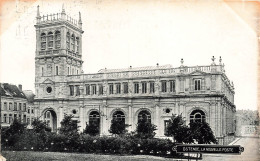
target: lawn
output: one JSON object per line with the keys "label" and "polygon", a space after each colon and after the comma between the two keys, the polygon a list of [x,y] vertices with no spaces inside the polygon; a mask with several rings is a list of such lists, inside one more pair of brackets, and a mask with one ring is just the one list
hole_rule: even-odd
{"label": "lawn", "polygon": [[144,155],[109,155],[93,154],[73,153],[52,152],[43,152],[23,151],[3,151],[2,154],[7,160],[8,161],[84,161],[88,160],[93,161],[145,161],[149,160],[150,161],[155,161],[170,160],[168,161],[179,160],[177,159],[160,157]]}

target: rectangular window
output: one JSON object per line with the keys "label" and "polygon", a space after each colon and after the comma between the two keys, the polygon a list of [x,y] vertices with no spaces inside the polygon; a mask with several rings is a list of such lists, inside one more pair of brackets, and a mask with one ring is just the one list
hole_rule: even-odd
{"label": "rectangular window", "polygon": [[12,114],[9,114],[9,123],[11,124],[13,120],[12,119]]}
{"label": "rectangular window", "polygon": [[194,86],[195,84],[194,89],[197,90],[201,90],[201,80],[199,79],[195,79],[194,82]]}
{"label": "rectangular window", "polygon": [[23,106],[23,111],[26,111],[26,103],[24,103]]}
{"label": "rectangular window", "polygon": [[99,92],[98,90],[99,95],[103,95],[103,85],[101,84],[97,85],[99,86],[99,90],[98,88]]}
{"label": "rectangular window", "polygon": [[90,95],[90,85],[86,85],[86,95]]}
{"label": "rectangular window", "polygon": [[128,92],[128,83],[126,82],[123,83],[124,89],[124,93],[127,94]]}
{"label": "rectangular window", "polygon": [[142,93],[147,93],[147,83],[146,82],[142,82]]}
{"label": "rectangular window", "polygon": [[17,119],[17,114],[14,114],[14,119]]}
{"label": "rectangular window", "polygon": [[134,93],[139,93],[139,83],[134,83]]}
{"label": "rectangular window", "polygon": [[113,94],[113,84],[109,84],[109,94]]}
{"label": "rectangular window", "polygon": [[27,122],[29,125],[30,121],[30,118],[27,118]]}
{"label": "rectangular window", "polygon": [[116,86],[116,94],[120,94],[121,92],[121,84],[117,83]]}
{"label": "rectangular window", "polygon": [[23,104],[19,103],[19,111],[23,110],[22,109],[22,105]]}
{"label": "rectangular window", "polygon": [[30,109],[27,109],[27,113],[29,114],[30,113]]}
{"label": "rectangular window", "polygon": [[14,106],[14,111],[17,111],[17,103],[15,101]]}
{"label": "rectangular window", "polygon": [[175,80],[171,80],[170,83],[170,92],[175,92]]}
{"label": "rectangular window", "polygon": [[9,103],[9,110],[12,110],[13,109],[12,105],[13,107],[12,103]]}
{"label": "rectangular window", "polygon": [[150,82],[150,93],[154,93],[155,92],[154,87],[154,82]]}
{"label": "rectangular window", "polygon": [[23,118],[23,123],[27,122],[26,121],[26,115],[24,115]]}
{"label": "rectangular window", "polygon": [[78,84],[76,87],[76,96],[79,96],[80,94],[80,89]]}
{"label": "rectangular window", "polygon": [[96,95],[96,85],[94,84],[90,86],[92,87],[92,95]]}
{"label": "rectangular window", "polygon": [[162,92],[167,92],[167,82],[165,81],[161,81]]}
{"label": "rectangular window", "polygon": [[6,123],[7,123],[7,114],[4,114],[4,118],[3,122]]}
{"label": "rectangular window", "polygon": [[72,85],[68,86],[70,87],[70,96],[73,96],[74,94],[74,86]]}
{"label": "rectangular window", "polygon": [[34,112],[33,108],[31,111],[32,115]]}
{"label": "rectangular window", "polygon": [[4,110],[7,110],[7,102],[4,102]]}

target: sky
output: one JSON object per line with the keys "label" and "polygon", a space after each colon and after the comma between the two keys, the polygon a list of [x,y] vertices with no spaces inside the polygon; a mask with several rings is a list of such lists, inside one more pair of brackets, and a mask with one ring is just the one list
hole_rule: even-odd
{"label": "sky", "polygon": [[55,13],[60,13],[64,3],[65,12],[76,19],[78,19],[79,10],[81,12],[84,32],[82,41],[83,67],[84,73],[95,73],[104,68],[109,69],[148,66],[155,66],[157,62],[161,65],[171,64],[174,67],[179,67],[181,58],[184,58],[184,65],[190,66],[205,65],[210,65],[212,56],[216,57],[217,64],[221,55],[222,61],[225,65],[226,74],[230,80],[234,82],[235,90],[235,104],[238,109],[246,109],[257,110],[257,58],[258,52],[257,35],[250,25],[232,10],[229,5],[221,1],[182,1],[178,0],[172,1],[132,1],[128,0],[124,1],[94,0],[87,1],[79,0],[72,0],[64,2],[57,0],[53,1],[47,0],[41,0],[39,1],[24,2],[16,1],[12,3],[5,3],[2,13],[1,22],[0,81],[15,84],[22,84],[24,90],[34,90],[34,61],[36,42],[35,29],[37,5],[40,5],[40,14],[43,15]]}

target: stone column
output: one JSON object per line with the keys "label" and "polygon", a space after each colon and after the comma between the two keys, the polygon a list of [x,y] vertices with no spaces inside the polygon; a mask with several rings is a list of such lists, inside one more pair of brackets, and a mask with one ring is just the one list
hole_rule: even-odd
{"label": "stone column", "polygon": [[59,110],[59,120],[58,118],[59,122],[57,122],[57,126],[60,127],[61,126],[60,122],[62,121],[64,116],[63,111],[63,107],[60,107]]}
{"label": "stone column", "polygon": [[107,110],[107,105],[102,105],[103,112],[104,116],[100,117],[102,118],[101,128],[102,126],[102,135],[107,135],[108,133],[108,129],[109,129],[108,125],[108,121],[107,117],[108,119]]}
{"label": "stone column", "polygon": [[155,120],[154,124],[156,125],[158,130],[157,129],[157,134],[155,135],[160,136],[162,130],[160,128],[159,120],[160,116],[159,111],[159,107],[157,104],[155,107]]}
{"label": "stone column", "polygon": [[133,118],[132,111],[132,107],[130,104],[128,107],[128,124],[132,126],[129,126],[128,130],[129,128],[129,132],[131,132],[133,129]]}
{"label": "stone column", "polygon": [[80,126],[80,127],[79,129],[82,133],[85,127],[84,124],[84,111],[83,113],[84,107],[82,106],[84,105],[80,106],[79,113],[80,124],[79,122]]}

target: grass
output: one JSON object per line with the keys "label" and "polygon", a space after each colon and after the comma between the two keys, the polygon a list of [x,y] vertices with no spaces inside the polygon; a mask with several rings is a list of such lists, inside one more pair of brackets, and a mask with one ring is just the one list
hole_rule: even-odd
{"label": "grass", "polygon": [[74,153],[51,152],[44,152],[24,151],[3,151],[2,154],[7,160],[8,161],[87,161],[85,160],[94,161],[147,161],[145,160],[154,161],[159,161],[166,160],[173,161],[173,158],[167,158],[154,156],[142,155],[108,155],[94,154]]}

